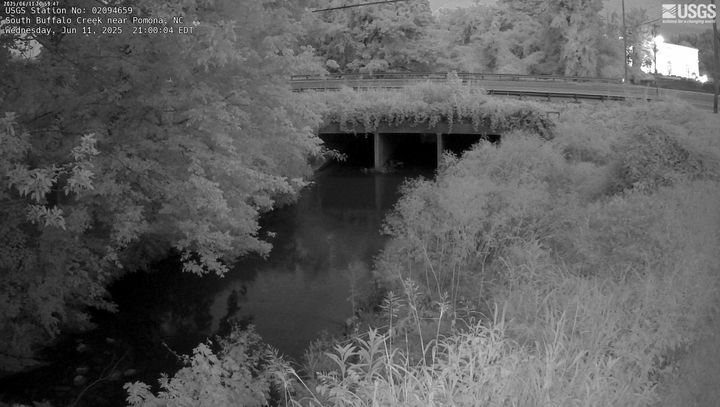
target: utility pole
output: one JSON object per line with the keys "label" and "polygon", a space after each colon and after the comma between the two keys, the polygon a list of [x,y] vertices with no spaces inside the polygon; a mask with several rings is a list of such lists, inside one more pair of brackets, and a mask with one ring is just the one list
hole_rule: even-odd
{"label": "utility pole", "polygon": [[653,24],[652,34],[653,40],[653,63],[654,73],[657,77],[658,72],[657,67],[657,54],[658,50],[657,45],[658,38],[657,31],[657,25]]}
{"label": "utility pole", "polygon": [[627,33],[625,17],[625,2],[626,1],[622,0],[622,22],[623,28],[622,32],[624,49],[623,50],[624,75],[624,84],[627,84],[628,80],[628,75],[627,46]]}
{"label": "utility pole", "polygon": [[714,73],[713,78],[714,88],[713,111],[716,115],[718,112],[718,99],[720,92],[720,63],[719,48],[720,48],[718,35],[718,31],[717,27],[720,20],[720,11],[717,6],[717,0],[713,0],[713,4],[715,5],[716,12],[716,16],[713,25],[713,38],[714,60]]}

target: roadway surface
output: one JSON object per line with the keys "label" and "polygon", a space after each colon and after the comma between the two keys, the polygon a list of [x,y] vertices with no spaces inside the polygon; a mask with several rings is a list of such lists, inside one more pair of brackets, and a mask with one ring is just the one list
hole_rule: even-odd
{"label": "roadway surface", "polygon": [[[625,85],[615,80],[610,79],[573,77],[567,78],[560,77],[490,74],[466,74],[461,77],[463,83],[484,88],[489,94],[537,98],[548,100],[564,99],[585,100],[615,100],[638,99],[647,100],[676,98],[687,102],[698,109],[712,111],[713,95],[708,93],[666,89],[647,86]],[[448,80],[438,74],[385,74],[379,77],[364,78],[359,75],[331,75],[324,78],[313,76],[294,76],[290,81],[293,91],[315,90],[322,91],[331,91],[346,87],[357,89],[400,89],[412,84],[427,82],[444,82]]]}

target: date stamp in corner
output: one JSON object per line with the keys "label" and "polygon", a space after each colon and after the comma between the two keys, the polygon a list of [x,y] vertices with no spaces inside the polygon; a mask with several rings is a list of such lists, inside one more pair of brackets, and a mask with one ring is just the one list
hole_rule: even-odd
{"label": "date stamp in corner", "polygon": [[0,0],[3,12],[0,16],[0,25],[6,34],[30,35],[97,36],[138,35],[152,36],[159,35],[187,35],[195,33],[200,24],[197,20],[190,21],[184,16],[171,16],[159,17],[143,15],[142,11],[134,7],[106,6],[97,6],[89,7],[67,6],[59,1],[25,0]]}

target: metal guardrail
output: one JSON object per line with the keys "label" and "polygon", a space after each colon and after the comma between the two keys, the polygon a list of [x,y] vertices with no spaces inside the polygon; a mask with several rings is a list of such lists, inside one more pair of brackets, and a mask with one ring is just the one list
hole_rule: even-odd
{"label": "metal guardrail", "polygon": [[[550,81],[573,82],[584,82],[607,83],[617,84],[622,83],[622,78],[604,78],[572,76],[534,75],[505,74],[489,73],[471,73],[462,72],[454,74],[464,82],[491,80],[508,81]],[[392,80],[405,79],[415,81],[419,80],[446,81],[448,77],[448,73],[442,72],[437,73],[387,73],[365,74],[337,74],[315,75],[291,75],[291,81],[316,80],[371,80],[394,79]]]}
{"label": "metal guardrail", "polygon": [[488,95],[516,96],[521,97],[527,97],[546,98],[549,102],[549,100],[561,98],[562,99],[574,99],[575,101],[582,100],[621,101],[626,99],[626,96],[618,95],[594,94],[590,93],[558,92],[530,91],[518,90],[489,90]]}
{"label": "metal guardrail", "polygon": [[[567,77],[544,75],[526,75],[471,73],[458,73],[457,77],[461,79],[465,85],[476,85],[484,88],[489,95],[497,95],[536,98],[548,100],[558,99],[612,101],[631,99],[651,100],[660,97],[659,89],[653,87],[632,85],[624,85],[620,79],[584,77]],[[402,89],[410,85],[426,82],[437,83],[447,83],[448,77],[447,73],[384,73],[375,75],[355,74],[301,75],[291,76],[290,84],[294,92],[312,91],[327,92],[338,91],[345,87],[358,91],[368,91],[373,89],[396,90]]]}
{"label": "metal guardrail", "polygon": [[[488,95],[526,97],[546,99],[549,101],[555,99],[571,99],[576,101],[583,100],[618,101],[626,100],[626,96],[622,95],[595,94],[591,93],[569,92],[551,92],[539,91],[517,90],[487,90]],[[307,90],[325,92],[333,92],[340,91],[340,88],[332,87],[328,88],[324,87],[304,87],[301,89],[293,89],[294,92],[301,92]],[[403,87],[354,87],[353,89],[357,91],[366,91],[372,89],[378,89],[399,90]]]}
{"label": "metal guardrail", "polygon": [[[700,110],[712,105],[712,95],[707,93],[666,89],[648,84],[644,86],[640,85],[623,84],[620,79],[581,77],[566,77],[543,75],[523,75],[472,73],[458,73],[464,84],[482,87],[490,94],[525,97],[540,97],[544,99],[605,100],[620,100],[631,99],[648,100],[663,99],[667,97],[683,99]],[[398,90],[410,85],[424,82],[447,83],[447,73],[383,73],[373,75],[355,74],[293,75],[289,82],[294,92],[311,91],[338,91],[345,87],[360,91],[379,89]]]}

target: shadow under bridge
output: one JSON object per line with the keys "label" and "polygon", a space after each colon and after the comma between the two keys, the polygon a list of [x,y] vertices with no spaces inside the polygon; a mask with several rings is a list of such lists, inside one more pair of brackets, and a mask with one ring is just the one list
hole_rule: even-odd
{"label": "shadow under bridge", "polygon": [[325,124],[319,128],[319,135],[328,147],[346,155],[350,164],[374,169],[379,172],[388,172],[399,166],[426,167],[437,167],[443,153],[447,151],[459,155],[481,140],[497,142],[501,136],[484,127],[476,128],[470,123],[453,123],[441,122],[430,128],[427,124],[401,123],[397,125],[381,125],[371,131],[363,126],[346,128],[336,123]]}

